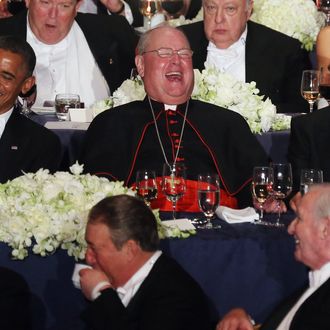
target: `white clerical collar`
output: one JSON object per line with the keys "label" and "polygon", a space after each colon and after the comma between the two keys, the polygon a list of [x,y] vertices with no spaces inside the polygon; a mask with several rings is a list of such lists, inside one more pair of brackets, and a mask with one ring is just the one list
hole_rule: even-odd
{"label": "white clerical collar", "polygon": [[325,264],[320,268],[321,269],[310,271],[309,274],[309,284],[311,288],[314,287],[318,288],[319,287],[327,280],[330,278],[330,262],[329,262]]}
{"label": "white clerical collar", "polygon": [[164,107],[165,111],[168,110],[176,111],[177,107],[177,105],[172,105],[164,104]]}
{"label": "white clerical collar", "polygon": [[238,40],[227,48],[225,49],[217,48],[217,47],[214,43],[210,41],[207,50],[213,52],[217,52],[217,54],[226,57],[226,56],[233,57],[231,56],[236,56],[239,54],[240,50],[245,48],[247,33],[247,25],[244,31]]}
{"label": "white clerical collar", "polygon": [[126,307],[137,291],[146,277],[147,277],[155,263],[161,255],[162,251],[159,250],[154,253],[142,267],[121,287],[118,287],[116,290],[120,299],[125,307]]}

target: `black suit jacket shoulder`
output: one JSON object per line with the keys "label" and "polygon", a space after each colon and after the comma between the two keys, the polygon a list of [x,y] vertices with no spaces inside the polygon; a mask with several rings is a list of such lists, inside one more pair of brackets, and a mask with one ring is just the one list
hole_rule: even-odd
{"label": "black suit jacket shoulder", "polygon": [[0,139],[0,182],[2,183],[24,174],[21,172],[35,172],[41,168],[48,169],[52,172],[56,171],[59,167],[61,159],[62,153],[60,140],[54,133],[20,114],[15,108],[7,123],[4,132]]}
{"label": "black suit jacket shoulder", "polygon": [[328,146],[328,142],[330,139],[330,107],[325,107],[327,108],[320,109],[310,114],[294,117],[291,122],[291,131],[288,150],[288,160],[291,162],[293,171],[295,190],[298,190],[301,169],[307,168],[322,169],[324,181],[328,182],[330,179],[330,155]]}
{"label": "black suit jacket shoulder", "polygon": [[115,330],[188,330],[206,330],[210,329],[209,312],[208,304],[204,294],[196,282],[172,259],[162,254],[155,264],[151,271],[126,308],[122,304],[116,292],[111,289],[104,290],[100,297],[95,300],[82,315],[82,316],[89,328],[96,330],[104,330],[108,329]]}
{"label": "black suit jacket shoulder", "polygon": [[[246,82],[255,81],[260,92],[260,94],[270,98],[272,102],[276,105],[278,112],[308,112],[308,103],[300,96],[300,84],[302,71],[311,67],[307,52],[302,49],[299,41],[267,27],[248,20],[248,29],[246,43]],[[203,69],[207,56],[207,51],[208,41],[205,35],[203,22],[198,22],[180,27],[186,35],[194,52],[193,57],[193,62],[194,68]]]}
{"label": "black suit jacket shoulder", "polygon": [[[304,302],[297,311],[292,320],[289,330],[309,330],[313,329],[318,330],[326,330],[330,329],[330,320],[329,316],[330,304],[330,279],[329,279],[309,297]],[[300,297],[302,295],[306,288],[290,297],[274,311],[262,326],[260,330],[275,330]]]}
{"label": "black suit jacket shoulder", "polygon": [[[77,13],[76,20],[82,30],[85,36],[90,49],[100,69],[110,88],[113,93],[121,84],[124,80],[129,78],[131,70],[134,66],[135,49],[138,39],[133,30],[124,17],[116,15],[107,16]],[[12,34],[20,37],[26,39],[27,29],[26,25],[27,11],[22,12],[9,18],[0,20],[0,35]]]}

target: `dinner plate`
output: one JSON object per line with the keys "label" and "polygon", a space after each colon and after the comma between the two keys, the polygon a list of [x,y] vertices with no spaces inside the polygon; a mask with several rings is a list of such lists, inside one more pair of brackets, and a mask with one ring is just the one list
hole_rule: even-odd
{"label": "dinner plate", "polygon": [[31,110],[35,113],[39,115],[55,114],[55,108],[53,107],[32,107]]}

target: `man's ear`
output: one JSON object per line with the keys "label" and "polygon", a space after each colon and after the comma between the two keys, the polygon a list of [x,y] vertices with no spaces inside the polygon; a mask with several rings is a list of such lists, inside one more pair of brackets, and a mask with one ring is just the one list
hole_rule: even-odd
{"label": "man's ear", "polygon": [[23,83],[21,91],[22,96],[23,95],[29,92],[31,89],[35,84],[35,77],[33,76],[29,76],[31,77],[26,78],[24,82]]}
{"label": "man's ear", "polygon": [[135,60],[135,64],[139,75],[142,79],[144,76],[144,59],[142,55],[136,55]]}

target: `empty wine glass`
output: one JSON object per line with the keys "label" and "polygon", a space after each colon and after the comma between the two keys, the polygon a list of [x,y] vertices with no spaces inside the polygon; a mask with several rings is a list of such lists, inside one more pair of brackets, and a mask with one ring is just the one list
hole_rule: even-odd
{"label": "empty wine glass", "polygon": [[182,0],[161,0],[161,5],[162,11],[165,15],[167,20],[173,19],[179,17],[182,12],[182,11],[184,8],[184,1]]}
{"label": "empty wine glass", "polygon": [[154,15],[159,11],[160,7],[159,0],[139,0],[139,9],[142,15],[147,18],[147,28],[150,29],[151,27],[151,20]]}
{"label": "empty wine glass", "polygon": [[208,229],[219,228],[220,226],[213,225],[211,221],[218,206],[220,201],[220,190],[219,179],[218,175],[214,174],[198,174],[198,200],[199,206],[201,210],[204,214],[207,220],[207,222],[203,228]]}
{"label": "empty wine glass", "polygon": [[173,219],[176,219],[176,206],[177,202],[184,194],[186,190],[186,184],[185,180],[186,178],[185,171],[185,167],[183,163],[178,164],[164,164],[163,168],[162,185],[162,189],[168,200],[172,202],[172,207]]}
{"label": "empty wine glass", "polygon": [[274,175],[273,188],[272,186],[273,192],[273,196],[277,202],[278,216],[276,221],[275,226],[279,227],[284,226],[280,223],[281,207],[281,201],[285,199],[292,191],[292,171],[290,162],[285,164],[272,164],[273,171]]}
{"label": "empty wine glass", "polygon": [[157,197],[157,189],[156,176],[155,171],[145,170],[138,170],[136,176],[136,190],[137,196],[141,197],[145,202],[147,206],[151,207],[150,206],[151,201]]}
{"label": "empty wine glass", "polygon": [[310,185],[323,182],[323,172],[322,170],[314,169],[302,169],[301,171],[300,184],[300,191],[302,195],[303,195],[308,192],[309,187]]}
{"label": "empty wine glass", "polygon": [[309,104],[310,112],[312,112],[314,103],[317,99],[319,94],[319,71],[317,70],[304,70],[302,74],[301,87],[301,94],[305,100],[307,100]]}
{"label": "empty wine glass", "polygon": [[268,198],[272,193],[272,187],[274,178],[273,171],[272,167],[254,167],[253,171],[252,186],[252,193],[258,204],[260,211],[260,216],[259,220],[254,223],[259,224],[263,224],[268,225],[268,223],[264,222],[263,216],[264,204]]}

